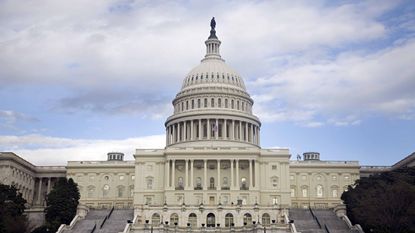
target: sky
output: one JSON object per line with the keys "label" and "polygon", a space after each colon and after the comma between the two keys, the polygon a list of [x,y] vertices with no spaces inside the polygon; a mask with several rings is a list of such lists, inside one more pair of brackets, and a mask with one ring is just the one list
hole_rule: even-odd
{"label": "sky", "polygon": [[45,0],[34,1],[0,0],[0,151],[12,151],[36,165],[65,165],[67,160],[106,160],[106,152],[115,151],[125,152],[127,159],[132,160],[135,148],[165,148],[164,121],[174,111],[171,102],[181,87],[182,82],[188,72],[200,63],[205,51],[204,42],[209,35],[211,17],[215,16],[217,35],[222,42],[221,54],[228,64],[240,73],[254,102],[253,111],[261,120],[261,147],[266,148],[289,148],[293,159],[307,151],[319,151],[323,160],[359,160],[361,165],[391,165],[415,151],[415,1],[376,1],[295,1],[150,1],[116,0],[65,1]]}

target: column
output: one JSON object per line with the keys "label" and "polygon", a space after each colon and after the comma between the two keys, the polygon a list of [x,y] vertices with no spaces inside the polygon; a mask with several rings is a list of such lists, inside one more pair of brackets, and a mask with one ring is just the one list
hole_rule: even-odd
{"label": "column", "polygon": [[204,185],[203,189],[206,190],[207,190],[207,160],[204,160]]}
{"label": "column", "polygon": [[254,125],[253,124],[249,124],[251,125],[250,129],[250,133],[251,137],[250,136],[251,140],[251,141],[249,142],[254,143],[254,138],[253,129]]}
{"label": "column", "polygon": [[169,174],[170,172],[169,166],[170,168],[169,164],[170,162],[171,161],[167,160],[165,162],[165,188],[168,188],[170,185],[170,178]]}
{"label": "column", "polygon": [[248,160],[249,164],[249,189],[251,190],[253,186],[253,179],[252,164],[252,160]]}
{"label": "column", "polygon": [[47,194],[51,193],[50,192],[51,184],[51,179],[49,176],[47,186]]}
{"label": "column", "polygon": [[194,140],[194,122],[195,121],[191,120],[190,129],[191,130],[190,135],[190,140]]}
{"label": "column", "polygon": [[210,140],[211,132],[210,124],[210,120],[208,118],[207,121],[207,139]]}
{"label": "column", "polygon": [[257,137],[258,143],[257,143],[259,147],[260,143],[260,128],[258,127]]}
{"label": "column", "polygon": [[247,141],[249,141],[248,132],[248,124],[249,123],[245,122],[245,141],[249,142]]}
{"label": "column", "polygon": [[183,124],[183,141],[186,141],[187,139],[187,121],[184,121]]}
{"label": "column", "polygon": [[260,186],[259,181],[259,165],[258,160],[254,160],[254,167],[255,171],[254,169],[255,183],[255,188],[257,188],[257,190]]}
{"label": "column", "polygon": [[227,136],[227,121],[228,120],[224,119],[223,130],[222,129],[223,135],[223,137],[221,138],[228,139]]}
{"label": "column", "polygon": [[37,202],[40,206],[41,202],[41,192],[42,182],[42,178],[39,178],[39,181],[38,192]]}
{"label": "column", "polygon": [[190,186],[193,191],[194,187],[194,179],[193,181],[194,174],[194,170],[193,172],[194,166],[194,160],[190,160]]}
{"label": "column", "polygon": [[175,185],[175,161],[173,158],[172,163],[172,180],[171,184],[173,188],[174,190],[176,186]]}
{"label": "column", "polygon": [[199,136],[199,140],[202,140],[202,122],[200,118],[199,121],[198,128]]}
{"label": "column", "polygon": [[166,146],[169,145],[169,139],[168,141],[169,135],[169,129],[170,128],[166,127]]}
{"label": "column", "polygon": [[239,161],[237,158],[236,163],[236,177],[235,181],[236,181],[235,183],[238,190],[240,189],[239,174]]}
{"label": "column", "polygon": [[188,166],[189,161],[187,160],[185,160],[185,170],[186,168],[185,173],[185,188],[188,188],[189,179],[188,170],[189,167]]}
{"label": "column", "polygon": [[242,139],[242,123],[243,122],[239,121],[239,138],[238,138],[240,142]]}
{"label": "column", "polygon": [[173,124],[171,125],[172,129],[172,133],[173,143],[177,142],[176,141],[176,133],[175,124]]}
{"label": "column", "polygon": [[221,188],[221,184],[220,179],[221,181],[220,172],[220,164],[221,160],[219,158],[217,161],[217,190],[220,190]]}
{"label": "column", "polygon": [[234,179],[234,160],[232,160],[234,159],[230,160],[231,166],[231,188],[235,187],[234,186],[234,182],[235,184]]}
{"label": "column", "polygon": [[215,124],[215,129],[214,127],[215,131],[215,138],[217,141],[219,133],[219,128],[218,119],[216,119]]}
{"label": "column", "polygon": [[231,138],[233,140],[235,140],[235,122],[236,121],[232,120],[232,126],[231,135],[232,133]]}

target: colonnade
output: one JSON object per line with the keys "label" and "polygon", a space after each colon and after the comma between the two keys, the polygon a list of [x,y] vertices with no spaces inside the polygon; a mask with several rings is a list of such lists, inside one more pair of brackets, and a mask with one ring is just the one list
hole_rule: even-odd
{"label": "colonnade", "polygon": [[[253,159],[244,160],[234,159],[206,159],[202,160],[198,159],[177,159],[168,159],[165,163],[165,189],[172,189],[201,190],[246,190],[255,188],[259,188],[259,163]],[[180,166],[184,166],[184,177],[178,174]],[[195,173],[194,168],[200,170],[203,166],[203,175],[199,173]],[[208,176],[208,169],[212,170],[216,169],[216,174],[210,173]],[[240,174],[248,168],[248,174]],[[212,179],[214,180],[212,185]]]}
{"label": "colonnade", "polygon": [[[52,186],[52,179],[58,179],[54,177],[40,177],[35,179],[35,191],[33,197],[33,205],[38,205],[43,206],[47,203],[45,201],[46,195],[50,193]],[[46,190],[45,187],[45,183],[46,185]]]}
{"label": "colonnade", "polygon": [[166,145],[170,145],[175,143],[188,141],[201,140],[216,140],[221,139],[239,141],[251,143],[256,145],[260,145],[260,128],[258,124],[245,121],[229,119],[204,119],[188,120],[177,122],[170,124],[166,127]]}

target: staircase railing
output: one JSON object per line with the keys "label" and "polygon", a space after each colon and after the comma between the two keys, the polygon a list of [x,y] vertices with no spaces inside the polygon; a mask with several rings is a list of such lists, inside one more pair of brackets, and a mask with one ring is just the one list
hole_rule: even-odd
{"label": "staircase railing", "polygon": [[114,210],[114,206],[113,206],[110,211],[105,217],[100,226],[100,228],[101,230],[104,224],[105,224],[106,220],[110,218],[111,215]]}
{"label": "staircase railing", "polygon": [[316,216],[315,215],[312,209],[311,208],[310,206],[309,209],[309,210],[312,216],[316,221],[320,229],[322,229],[321,223],[320,222]]}
{"label": "staircase railing", "polygon": [[93,233],[95,231],[96,227],[96,223],[95,222],[94,226],[90,232],[91,233]]}

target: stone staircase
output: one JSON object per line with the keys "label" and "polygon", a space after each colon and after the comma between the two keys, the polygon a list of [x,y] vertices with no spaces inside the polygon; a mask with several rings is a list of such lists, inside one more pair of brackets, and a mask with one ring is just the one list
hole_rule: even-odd
{"label": "stone staircase", "polygon": [[106,209],[104,210],[90,210],[84,219],[80,220],[76,223],[72,229],[62,231],[65,233],[91,233],[95,226],[94,233],[114,233],[123,232],[124,228],[127,223],[127,220],[133,220],[133,209],[114,209],[110,217],[105,220],[106,216],[110,213],[110,210]]}
{"label": "stone staircase", "polygon": [[290,219],[294,220],[294,223],[298,231],[302,233],[353,233],[358,232],[349,229],[346,223],[338,217],[336,215],[331,209],[312,209],[314,210],[306,209],[290,209],[289,213]]}
{"label": "stone staircase", "polygon": [[309,210],[310,209],[290,209],[289,214],[289,218],[293,220],[298,232],[305,233],[326,233],[325,229],[320,227],[317,222],[314,218]]}

